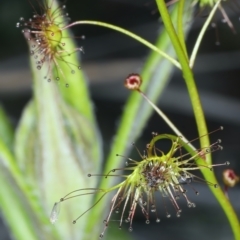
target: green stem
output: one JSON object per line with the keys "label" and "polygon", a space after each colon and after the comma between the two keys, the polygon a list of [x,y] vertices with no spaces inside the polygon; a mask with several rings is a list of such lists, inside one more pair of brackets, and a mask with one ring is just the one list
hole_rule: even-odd
{"label": "green stem", "polygon": [[[157,5],[162,18],[164,24],[177,55],[182,68],[183,77],[186,83],[187,87],[190,97],[197,125],[199,136],[203,136],[200,138],[201,148],[209,146],[209,137],[207,134],[207,129],[204,114],[195,82],[192,71],[189,65],[183,49],[181,45],[180,41],[174,28],[166,6],[164,0],[156,0]],[[230,203],[226,197],[220,189],[218,191],[214,191],[210,188],[220,204],[226,215],[229,221],[235,237],[235,239],[240,239],[240,233],[238,225],[238,219]],[[207,181],[212,181],[217,182],[215,177],[213,173],[211,174],[202,171],[204,176]],[[206,162],[211,165],[211,153],[206,156]]]}
{"label": "green stem", "polygon": [[136,40],[149,48],[154,51],[158,53],[167,59],[178,68],[181,69],[181,66],[178,61],[177,61],[173,58],[167,54],[163,51],[158,48],[157,47],[141,37],[127,30],[122,28],[108,23],[97,21],[88,20],[85,20],[81,21],[77,21],[70,24],[61,29],[64,30],[73,26],[77,25],[86,24],[95,25],[108,28],[124,34]]}
{"label": "green stem", "polygon": [[185,37],[183,23],[183,15],[185,3],[185,0],[179,0],[178,5],[178,10],[177,27],[177,32],[179,39],[180,42],[183,50],[185,54],[186,58],[188,58],[188,55],[185,41]]}
{"label": "green stem", "polygon": [[[179,61],[182,67],[183,78],[184,78],[187,86],[194,112],[198,129],[199,135],[200,136],[206,135],[200,139],[201,145],[201,147],[205,147],[209,146],[209,139],[207,135],[207,130],[206,124],[203,111],[198,93],[196,85],[194,79],[192,71],[189,66],[188,61],[188,60],[185,55],[185,54],[178,37],[173,25],[165,3],[164,0],[156,0],[162,19],[170,38],[177,55],[179,59]],[[208,159],[210,164],[210,159]]]}

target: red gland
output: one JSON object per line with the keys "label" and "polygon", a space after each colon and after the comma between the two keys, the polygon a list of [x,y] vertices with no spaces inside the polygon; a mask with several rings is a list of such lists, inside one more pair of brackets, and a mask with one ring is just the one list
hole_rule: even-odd
{"label": "red gland", "polygon": [[139,90],[140,87],[142,82],[141,76],[139,74],[133,73],[134,74],[130,74],[125,80],[124,86],[129,89],[132,90]]}
{"label": "red gland", "polygon": [[240,178],[239,180],[239,176],[236,175],[234,171],[230,169],[226,169],[223,173],[223,178],[224,184],[228,187],[234,187],[237,182],[239,182]]}

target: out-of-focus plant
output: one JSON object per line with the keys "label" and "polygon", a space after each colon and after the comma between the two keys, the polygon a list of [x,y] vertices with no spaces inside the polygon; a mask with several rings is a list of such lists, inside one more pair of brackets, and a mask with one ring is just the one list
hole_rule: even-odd
{"label": "out-of-focus plant", "polygon": [[[103,201],[99,202],[77,226],[72,226],[72,220],[76,218],[76,214],[80,213],[91,207],[96,197],[90,195],[88,200],[81,198],[66,202],[61,210],[61,221],[54,225],[50,224],[49,217],[53,203],[67,192],[80,188],[91,189],[98,185],[100,190],[110,188],[112,182],[110,178],[104,179],[98,184],[95,180],[87,178],[87,173],[115,169],[121,165],[115,153],[129,154],[129,143],[137,139],[153,110],[154,105],[164,88],[175,66],[181,70],[189,92],[200,138],[201,150],[211,146],[209,142],[205,120],[192,70],[199,47],[204,34],[216,10],[221,7],[221,1],[215,1],[210,4],[213,8],[200,33],[191,55],[188,54],[185,41],[194,10],[191,6],[192,1],[179,0],[171,9],[167,9],[165,1],[161,0],[156,1],[164,25],[161,29],[157,41],[153,44],[125,29],[106,23],[94,21],[78,21],[68,24],[67,15],[63,13],[65,6],[59,7],[55,0],[47,0],[42,4],[40,13],[35,12],[32,18],[28,20],[21,18],[16,27],[23,27],[23,33],[29,44],[33,79],[33,97],[26,107],[17,128],[14,132],[2,108],[0,110],[0,182],[1,188],[0,201],[1,211],[14,239],[87,239],[93,239],[99,235],[99,230],[105,208]],[[133,92],[126,103],[122,117],[104,168],[101,168],[102,162],[102,150],[101,139],[93,111],[84,73],[80,68],[77,53],[84,50],[76,46],[68,29],[73,25],[90,24],[110,28],[126,35],[140,42],[148,47],[151,51],[140,74],[144,80],[142,89],[150,100],[146,103],[139,95]],[[236,239],[240,239],[239,222],[228,200],[220,189],[213,189],[214,194],[221,205],[229,220]],[[179,131],[160,110],[156,110],[172,129],[179,136]],[[217,182],[213,172],[203,172],[205,180],[213,183]],[[205,161],[199,153],[198,158],[200,162],[211,165],[211,154],[204,155]],[[56,204],[51,216],[52,222],[56,221],[60,209]],[[128,239],[123,231],[114,234],[114,239]],[[188,152],[196,150],[183,139],[182,145],[187,145]],[[113,231],[109,231],[109,240]]]}

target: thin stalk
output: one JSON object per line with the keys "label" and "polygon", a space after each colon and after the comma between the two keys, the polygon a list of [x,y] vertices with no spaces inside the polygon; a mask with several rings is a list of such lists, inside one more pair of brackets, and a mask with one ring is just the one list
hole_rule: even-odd
{"label": "thin stalk", "polygon": [[181,136],[181,137],[183,141],[184,142],[189,144],[193,150],[197,150],[196,149],[189,141],[178,129],[173,123],[165,114],[160,108],[159,108],[143,94],[140,92],[142,95],[146,100],[153,108],[165,122],[172,130],[177,136]]}
{"label": "thin stalk", "polygon": [[218,8],[219,4],[220,4],[221,0],[219,0],[215,5],[211,11],[201,30],[199,34],[193,49],[190,59],[189,64],[190,68],[193,68],[195,62],[196,56],[198,52],[201,42],[206,31],[215,13]]}
{"label": "thin stalk", "polygon": [[137,35],[127,30],[122,28],[108,23],[96,21],[88,20],[85,20],[81,21],[77,21],[72,23],[68,25],[61,29],[63,30],[76,25],[86,24],[95,25],[108,28],[124,34],[136,40],[149,48],[154,51],[158,53],[167,59],[178,68],[181,69],[181,66],[178,61],[177,61],[173,58],[167,54],[163,51],[159,49],[154,45],[148,41]]}

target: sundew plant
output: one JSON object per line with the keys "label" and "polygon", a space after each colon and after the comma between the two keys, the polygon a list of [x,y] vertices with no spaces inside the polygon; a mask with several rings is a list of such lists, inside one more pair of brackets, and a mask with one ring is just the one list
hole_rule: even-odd
{"label": "sundew plant", "polygon": [[[158,36],[154,44],[130,31],[110,23],[93,20],[70,20],[65,5],[55,0],[31,0],[29,6],[33,11],[32,17],[19,16],[19,20],[16,24],[17,30],[21,30],[29,48],[29,55],[32,78],[33,97],[24,109],[17,127],[14,131],[2,107],[0,111],[0,179],[1,188],[0,201],[1,213],[13,239],[20,240],[61,240],[118,239],[133,239],[134,223],[137,211],[141,212],[147,224],[160,224],[172,216],[179,217],[188,213],[181,209],[183,204],[191,208],[198,207],[193,200],[200,194],[195,185],[201,183],[210,188],[215,198],[215,202],[220,205],[232,231],[231,239],[240,239],[240,227],[238,218],[227,196],[216,178],[214,171],[215,166],[224,169],[231,163],[227,160],[217,165],[212,160],[212,153],[223,149],[220,138],[210,143],[209,136],[224,127],[208,130],[194,74],[194,66],[202,40],[217,11],[220,13],[227,24],[234,33],[234,27],[224,8],[221,0],[184,0],[172,1],[156,0],[156,6],[160,16]],[[83,36],[74,36],[71,32],[72,27],[77,28],[83,25],[110,29],[119,33],[119,38],[127,36],[137,43],[143,44],[149,51],[141,71],[136,73],[135,69],[130,73],[122,69],[126,77],[123,82],[126,91],[132,91],[126,101],[116,131],[112,133],[113,139],[108,155],[103,156],[103,140],[95,116],[84,71],[79,60],[85,49],[81,46],[76,46],[75,39]],[[174,68],[180,71],[190,99],[198,133],[195,139],[187,139],[184,135],[184,130],[179,128],[156,104]],[[171,130],[167,133],[155,126],[144,149],[137,148],[137,141],[153,112],[156,112]],[[208,8],[208,14],[192,49],[187,50],[186,37],[197,10]],[[136,150],[138,158],[133,158],[129,155],[131,148]],[[163,150],[162,144],[166,141],[171,144],[168,150]],[[160,227],[157,238],[162,235]],[[187,191],[195,193],[190,197]],[[200,147],[195,147],[199,141]],[[160,217],[162,211],[165,217]],[[179,199],[185,200],[180,203]],[[189,238],[194,239],[194,235]]]}

